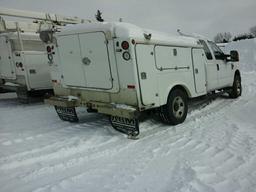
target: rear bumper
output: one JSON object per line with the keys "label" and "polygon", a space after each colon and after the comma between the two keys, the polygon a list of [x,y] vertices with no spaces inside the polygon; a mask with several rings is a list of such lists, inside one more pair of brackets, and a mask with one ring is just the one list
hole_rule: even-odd
{"label": "rear bumper", "polygon": [[78,107],[79,105],[78,100],[69,100],[65,98],[53,96],[54,97],[51,97],[47,99],[44,100],[45,104],[54,105],[52,106],[68,107]]}
{"label": "rear bumper", "polygon": [[139,116],[139,111],[134,108],[135,107],[130,106],[107,103],[92,101],[85,103],[78,100],[70,100],[67,98],[65,98],[54,96],[47,99],[45,99],[45,103],[51,105],[65,107],[76,107],[80,106],[85,107],[89,109],[92,109],[100,113],[109,115],[122,117],[131,119],[140,117]]}
{"label": "rear bumper", "polygon": [[8,91],[16,92],[18,88],[18,86],[4,85],[0,85],[1,88]]}
{"label": "rear bumper", "polygon": [[87,105],[89,107],[96,110],[100,113],[107,114],[109,115],[122,117],[131,119],[140,117],[139,116],[139,112],[134,108],[130,106],[114,104],[110,103],[92,102],[88,102]]}

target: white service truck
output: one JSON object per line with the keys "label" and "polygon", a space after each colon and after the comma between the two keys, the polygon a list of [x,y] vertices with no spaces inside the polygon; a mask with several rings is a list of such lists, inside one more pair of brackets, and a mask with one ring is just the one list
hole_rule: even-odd
{"label": "white service truck", "polygon": [[59,32],[54,34],[52,41],[48,41],[47,49],[51,65],[51,74],[55,96],[44,101],[54,106],[60,118],[69,121],[79,121],[74,107],[83,106],[90,112],[96,112],[109,115],[113,127],[135,138],[139,133],[139,116],[143,111],[152,110],[157,111],[161,118],[166,123],[175,125],[183,122],[187,116],[188,106],[188,100],[215,92],[226,92],[233,98],[239,97],[242,90],[237,51],[231,51],[229,55],[224,54],[214,42],[204,39],[181,36],[172,36],[162,33],[143,29],[134,25],[120,22],[106,23],[89,23],[66,27]]}
{"label": "white service truck", "polygon": [[[65,17],[53,14],[42,13],[12,9],[0,8],[0,90],[12,90],[17,92],[18,99],[23,102],[28,102],[29,96],[34,95],[42,95],[46,92],[52,91],[52,85],[49,68],[47,56],[44,43],[39,39],[39,32],[42,30],[56,30],[57,28],[67,24],[74,24],[83,22],[83,20],[74,17]],[[19,17],[18,21],[12,21],[4,19],[3,16]],[[31,19],[28,21],[21,21],[20,18]]]}

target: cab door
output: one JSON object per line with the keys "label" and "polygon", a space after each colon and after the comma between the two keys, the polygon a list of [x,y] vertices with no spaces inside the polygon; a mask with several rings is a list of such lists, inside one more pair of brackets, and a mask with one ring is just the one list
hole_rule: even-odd
{"label": "cab door", "polygon": [[216,63],[214,57],[213,59],[212,53],[209,48],[207,42],[203,40],[200,40],[200,42],[203,46],[206,58],[206,66],[205,64],[206,72],[206,87],[207,91],[211,91],[217,89],[219,85],[219,67]]}
{"label": "cab door", "polygon": [[208,41],[209,44],[211,48],[212,49],[216,64],[218,66],[219,80],[219,85],[218,87],[222,88],[228,86],[230,83],[230,79],[232,67],[230,63],[231,62],[227,62],[224,56],[224,54],[220,48],[213,42],[212,41]]}

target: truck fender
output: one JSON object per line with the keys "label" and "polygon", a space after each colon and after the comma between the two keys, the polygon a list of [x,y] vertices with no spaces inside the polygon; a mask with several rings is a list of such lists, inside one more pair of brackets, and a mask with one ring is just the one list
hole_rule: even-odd
{"label": "truck fender", "polygon": [[182,84],[178,84],[174,85],[168,88],[167,92],[165,93],[168,93],[164,95],[164,102],[161,104],[165,105],[167,103],[169,95],[174,89],[179,89],[185,92],[189,99],[190,96],[191,98],[191,94],[189,90],[186,85]]}

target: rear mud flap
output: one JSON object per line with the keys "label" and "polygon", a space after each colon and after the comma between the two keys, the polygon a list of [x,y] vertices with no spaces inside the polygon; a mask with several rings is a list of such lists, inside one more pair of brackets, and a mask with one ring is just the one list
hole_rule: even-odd
{"label": "rear mud flap", "polygon": [[119,131],[128,135],[129,138],[134,139],[138,136],[140,132],[139,129],[139,120],[137,119],[131,119],[115,116],[110,116],[110,120],[112,127],[118,131]]}
{"label": "rear mud flap", "polygon": [[18,88],[17,88],[16,92],[18,100],[21,103],[27,104],[30,103],[41,102],[44,98],[46,95],[47,93],[49,98],[49,94],[51,94],[52,90],[39,90],[29,91],[25,88],[21,87]]}
{"label": "rear mud flap", "polygon": [[16,89],[18,90],[16,91],[18,100],[20,103],[28,104],[30,101],[29,93],[26,88],[20,87]]}
{"label": "rear mud flap", "polygon": [[57,113],[60,118],[61,119],[65,121],[74,122],[78,122],[79,120],[76,112],[75,107],[67,107],[55,106],[55,109]]}

